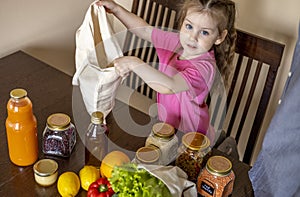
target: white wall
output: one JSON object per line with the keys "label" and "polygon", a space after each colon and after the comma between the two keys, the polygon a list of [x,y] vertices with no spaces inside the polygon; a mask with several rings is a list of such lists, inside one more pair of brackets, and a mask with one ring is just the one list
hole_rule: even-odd
{"label": "white wall", "polygon": [[74,70],[75,33],[82,21],[88,5],[94,0],[53,0],[49,1],[43,0],[20,0],[16,1],[6,0],[1,0],[0,5],[0,58],[18,50],[23,50],[30,54],[63,71],[69,74],[73,74]]}
{"label": "white wall", "polygon": [[[18,50],[22,50],[43,61],[61,70],[70,75],[73,75],[75,68],[74,62],[75,44],[75,33],[82,22],[86,11],[89,5],[94,0],[54,0],[50,1],[40,0],[21,0],[17,1],[5,0],[1,0],[0,5],[0,58]],[[237,27],[244,30],[269,38],[282,43],[286,45],[285,51],[271,103],[267,114],[269,115],[263,129],[266,129],[271,118],[275,111],[290,67],[292,54],[297,36],[297,29],[300,18],[299,10],[300,4],[300,0],[235,0],[238,12],[237,19]],[[128,9],[131,7],[131,0],[116,0]],[[123,27],[118,21],[113,21],[114,25],[116,31],[122,31]]]}

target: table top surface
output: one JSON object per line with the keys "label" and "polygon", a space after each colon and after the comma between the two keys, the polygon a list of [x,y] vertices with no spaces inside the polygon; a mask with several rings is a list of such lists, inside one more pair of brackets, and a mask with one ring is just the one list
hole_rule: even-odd
{"label": "table top surface", "polygon": [[[32,57],[21,51],[12,54],[0,59],[0,82],[1,86],[0,91],[0,126],[1,130],[0,135],[1,139],[0,146],[0,196],[9,196],[9,195],[26,197],[27,196],[59,196],[57,189],[56,184],[48,187],[43,187],[37,184],[34,179],[33,166],[21,167],[15,165],[9,160],[5,124],[5,120],[7,116],[6,105],[9,98],[9,92],[15,88],[22,88],[26,89],[33,104],[33,111],[37,119],[38,125],[39,153],[39,159],[50,158],[41,152],[41,145],[42,133],[45,127],[47,118],[50,114],[61,112],[69,115],[77,130],[77,141],[70,158],[50,157],[58,162],[59,167],[58,171],[59,175],[66,171],[73,171],[77,174],[84,165],[84,146],[81,140],[82,135],[89,124],[90,118],[84,107],[79,88],[72,86],[72,77]],[[132,158],[138,148],[143,146],[153,124],[156,120],[120,101],[116,100],[115,107],[106,119],[109,130],[109,150],[122,150]],[[233,166],[233,170],[236,175],[232,197],[239,196],[253,196],[251,184],[248,177],[248,173],[250,166],[232,158],[228,158],[232,161]],[[86,192],[80,188],[79,196],[86,196]],[[224,156],[222,152],[214,150],[213,154]]]}

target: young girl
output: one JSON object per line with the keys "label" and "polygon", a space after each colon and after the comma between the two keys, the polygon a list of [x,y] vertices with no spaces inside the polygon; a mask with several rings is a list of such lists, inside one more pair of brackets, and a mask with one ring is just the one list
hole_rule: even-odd
{"label": "young girl", "polygon": [[97,4],[105,7],[107,11],[114,14],[131,32],[144,39],[153,43],[159,58],[159,70],[155,69],[138,58],[133,56],[127,56],[119,58],[114,61],[114,65],[117,73],[121,76],[125,76],[132,71],[142,78],[149,86],[157,92],[158,114],[160,120],[169,123],[179,130],[185,132],[196,131],[208,135],[212,141],[213,135],[209,130],[210,121],[208,109],[205,100],[214,81],[215,73],[219,70],[225,81],[227,80],[231,70],[230,67],[233,55],[236,34],[234,25],[235,17],[235,4],[230,0],[188,0],[184,1],[180,14],[179,33],[173,32],[163,31],[146,23],[143,19],[128,11],[111,0],[101,0]]}

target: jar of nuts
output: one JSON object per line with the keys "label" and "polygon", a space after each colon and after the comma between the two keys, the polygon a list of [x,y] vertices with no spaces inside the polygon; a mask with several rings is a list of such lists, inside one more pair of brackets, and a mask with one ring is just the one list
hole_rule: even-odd
{"label": "jar of nuts", "polygon": [[233,189],[234,182],[235,176],[233,171],[232,170],[232,165],[230,161],[226,158],[222,156],[213,156],[208,159],[205,169],[204,167],[198,177],[197,184],[197,190],[199,195],[205,197],[227,197],[232,193]]}
{"label": "jar of nuts", "polygon": [[190,132],[185,134],[182,138],[182,143],[178,149],[178,155],[176,159],[175,164],[177,166],[187,173],[189,181],[196,181],[199,174],[203,166],[202,167],[203,160],[206,154],[211,150],[210,146],[210,142],[208,138],[204,135],[200,133],[196,132]]}

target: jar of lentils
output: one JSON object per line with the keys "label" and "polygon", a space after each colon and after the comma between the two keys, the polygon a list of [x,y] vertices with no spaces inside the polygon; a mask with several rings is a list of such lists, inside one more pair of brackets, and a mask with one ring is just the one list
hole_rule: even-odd
{"label": "jar of lentils", "polygon": [[232,170],[232,163],[226,158],[222,156],[213,156],[208,159],[206,166],[202,170],[200,174],[199,175],[197,182],[197,189],[199,196],[208,197],[227,197],[232,193],[233,189],[234,182],[235,176],[233,171]]}
{"label": "jar of lentils", "polygon": [[192,181],[196,182],[199,174],[203,166],[202,164],[205,156],[211,150],[210,146],[210,142],[208,138],[204,135],[200,133],[196,132],[190,132],[185,134],[182,138],[182,142],[179,148],[178,149],[178,155],[176,159],[175,164],[177,166],[187,173],[188,177],[189,180]]}
{"label": "jar of lentils", "polygon": [[72,124],[69,116],[65,114],[61,113],[57,113],[50,115],[47,119],[47,123],[45,128],[43,132],[42,147],[43,153],[48,155],[52,155],[65,157],[69,157],[75,145],[76,141],[76,129],[74,125]]}
{"label": "jar of lentils", "polygon": [[160,156],[160,164],[163,165],[167,165],[174,161],[176,158],[178,146],[178,138],[175,134],[175,130],[174,127],[169,124],[161,122],[153,125],[151,133],[146,140],[145,146],[149,146],[149,145],[158,147],[160,151],[161,155]]}

